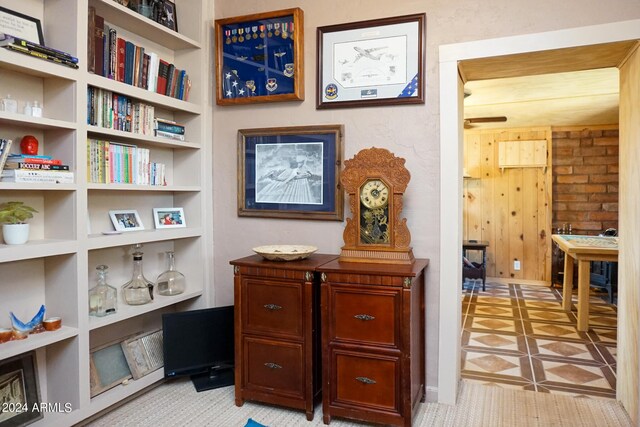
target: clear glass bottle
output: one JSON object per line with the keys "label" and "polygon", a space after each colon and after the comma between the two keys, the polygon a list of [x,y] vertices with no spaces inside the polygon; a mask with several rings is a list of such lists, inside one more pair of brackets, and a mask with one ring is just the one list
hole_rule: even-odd
{"label": "clear glass bottle", "polygon": [[96,267],[98,281],[96,286],[89,290],[89,315],[98,317],[102,317],[107,315],[116,313],[117,309],[117,289],[107,284],[108,265],[100,265]]}
{"label": "clear glass bottle", "polygon": [[42,117],[43,113],[42,107],[38,102],[37,100],[33,102],[33,105],[31,109],[31,115],[34,117]]}
{"label": "clear glass bottle", "polygon": [[186,284],[184,275],[175,269],[175,253],[171,251],[166,252],[167,270],[163,272],[158,276],[156,281],[157,287],[157,291],[159,295],[168,296],[177,295],[184,292]]}
{"label": "clear glass bottle", "polygon": [[140,250],[142,245],[139,244],[134,247],[135,251],[133,254],[133,272],[131,280],[122,286],[123,297],[125,302],[130,305],[140,305],[152,302],[153,298],[153,283],[148,280],[144,277],[142,264],[143,254]]}

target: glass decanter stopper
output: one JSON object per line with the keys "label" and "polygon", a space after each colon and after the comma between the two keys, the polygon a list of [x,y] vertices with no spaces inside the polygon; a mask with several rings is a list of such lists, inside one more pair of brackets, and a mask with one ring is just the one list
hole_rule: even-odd
{"label": "glass decanter stopper", "polygon": [[133,274],[131,280],[122,286],[123,297],[126,303],[130,305],[140,305],[152,302],[153,298],[153,283],[146,279],[143,274],[142,258],[143,254],[140,250],[141,246],[139,244],[134,247],[135,251],[133,254]]}
{"label": "glass decanter stopper", "polygon": [[108,265],[100,265],[96,267],[98,281],[96,286],[89,290],[89,315],[98,317],[102,317],[107,315],[116,313],[117,309],[117,289],[107,284]]}
{"label": "glass decanter stopper", "polygon": [[183,293],[185,289],[185,276],[175,269],[175,253],[171,250],[166,252],[167,269],[158,276],[156,281],[158,294],[165,296],[177,295]]}

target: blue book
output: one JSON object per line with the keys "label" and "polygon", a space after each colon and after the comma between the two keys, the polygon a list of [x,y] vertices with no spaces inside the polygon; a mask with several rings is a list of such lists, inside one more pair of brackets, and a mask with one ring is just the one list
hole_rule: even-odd
{"label": "blue book", "polygon": [[125,79],[124,81],[126,84],[133,85],[133,75],[134,63],[135,45],[129,41],[125,41]]}
{"label": "blue book", "polygon": [[12,161],[16,161],[20,159],[35,159],[52,160],[53,158],[52,156],[44,155],[34,155],[14,154],[10,154],[9,157]]}

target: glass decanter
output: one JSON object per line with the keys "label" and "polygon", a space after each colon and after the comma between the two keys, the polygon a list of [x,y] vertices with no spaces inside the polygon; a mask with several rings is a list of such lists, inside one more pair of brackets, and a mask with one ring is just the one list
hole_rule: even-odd
{"label": "glass decanter", "polygon": [[89,315],[98,317],[102,317],[107,315],[116,313],[117,309],[117,289],[107,284],[108,265],[100,265],[96,267],[98,279],[97,285],[89,290]]}
{"label": "glass decanter", "polygon": [[165,296],[177,295],[183,293],[185,289],[185,276],[175,269],[175,253],[171,251],[166,252],[167,270],[162,273],[158,276],[156,281],[158,294]]}
{"label": "glass decanter", "polygon": [[152,302],[153,298],[153,283],[148,280],[144,277],[142,261],[143,257],[143,252],[140,251],[142,245],[139,244],[134,247],[135,251],[133,253],[133,272],[132,279],[122,286],[123,297],[125,302],[130,305],[140,305]]}

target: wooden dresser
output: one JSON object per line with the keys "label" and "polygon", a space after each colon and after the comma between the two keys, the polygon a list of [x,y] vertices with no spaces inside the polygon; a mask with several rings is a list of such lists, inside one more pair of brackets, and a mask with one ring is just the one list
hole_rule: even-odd
{"label": "wooden dresser", "polygon": [[305,410],[308,420],[313,420],[314,402],[319,399],[321,388],[321,367],[319,294],[320,288],[317,267],[334,259],[336,255],[313,254],[308,259],[291,262],[280,262],[268,261],[256,255],[229,262],[234,266],[235,328],[235,404],[241,407],[246,399]]}
{"label": "wooden dresser", "polygon": [[357,263],[346,263],[333,260],[319,267],[321,275],[322,346],[323,422],[329,424],[333,416],[342,417],[390,425],[411,426],[413,415],[425,396],[425,347],[424,272],[429,260],[417,259],[412,265],[400,265]]}

